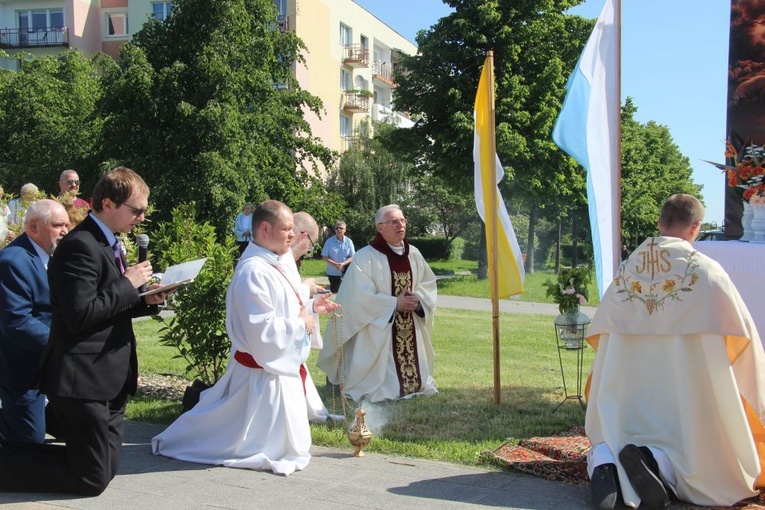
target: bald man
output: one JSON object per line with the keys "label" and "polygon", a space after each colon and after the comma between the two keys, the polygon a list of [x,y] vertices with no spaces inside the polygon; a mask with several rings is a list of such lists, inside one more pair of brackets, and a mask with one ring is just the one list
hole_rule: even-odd
{"label": "bald man", "polygon": [[74,208],[80,208],[89,209],[89,205],[88,202],[78,197],[81,182],[78,174],[75,170],[69,169],[65,169],[61,174],[58,182],[60,191],[58,197],[61,198],[68,194],[74,195],[72,204]]}
{"label": "bald man", "polygon": [[51,320],[51,303],[46,269],[51,256],[61,238],[68,232],[68,216],[64,207],[56,201],[45,199],[32,203],[27,210],[24,221],[25,231],[0,252],[0,307],[3,317],[0,326],[0,438],[6,447],[19,443],[42,443],[45,436],[45,396],[37,389],[32,389],[43,351],[48,342]]}

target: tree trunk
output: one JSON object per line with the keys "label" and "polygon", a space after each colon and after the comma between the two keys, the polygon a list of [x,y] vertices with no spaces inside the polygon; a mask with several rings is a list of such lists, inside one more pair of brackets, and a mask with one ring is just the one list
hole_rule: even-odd
{"label": "tree trunk", "polygon": [[576,267],[579,265],[578,258],[578,230],[577,226],[578,224],[576,219],[572,214],[572,267]]}
{"label": "tree trunk", "polygon": [[537,212],[536,206],[532,206],[529,215],[529,223],[527,245],[526,254],[526,258],[524,267],[526,274],[532,274],[534,266],[534,249],[535,227]]}

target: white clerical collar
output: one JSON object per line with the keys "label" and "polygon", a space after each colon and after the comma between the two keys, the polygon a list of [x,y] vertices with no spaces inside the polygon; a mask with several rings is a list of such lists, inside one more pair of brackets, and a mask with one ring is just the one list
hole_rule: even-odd
{"label": "white clerical collar", "polygon": [[399,255],[403,255],[405,251],[405,244],[402,242],[400,246],[395,246],[388,244],[388,245],[395,253]]}

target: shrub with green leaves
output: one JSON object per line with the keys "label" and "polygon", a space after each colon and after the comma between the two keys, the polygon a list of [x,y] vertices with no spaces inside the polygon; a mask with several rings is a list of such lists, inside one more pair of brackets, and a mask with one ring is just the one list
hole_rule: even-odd
{"label": "shrub with green leaves", "polygon": [[208,258],[200,274],[192,284],[180,288],[173,297],[174,315],[168,318],[156,317],[164,326],[160,331],[160,343],[178,349],[178,357],[187,360],[186,372],[208,384],[212,384],[223,375],[228,360],[230,345],[225,326],[225,296],[233,272],[236,250],[233,238],[229,235],[222,244],[217,240],[214,226],[207,222],[200,224],[195,219],[195,203],[178,205],[172,212],[172,221],[160,224],[153,235],[153,259],[155,267],[161,268],[204,257]]}

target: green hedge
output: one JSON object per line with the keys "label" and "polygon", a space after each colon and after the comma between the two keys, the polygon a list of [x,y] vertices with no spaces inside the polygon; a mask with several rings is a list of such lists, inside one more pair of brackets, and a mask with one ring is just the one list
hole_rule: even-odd
{"label": "green hedge", "polygon": [[427,236],[425,237],[417,237],[409,238],[409,242],[420,250],[426,260],[436,260],[448,258],[448,246],[446,241],[443,237]]}

